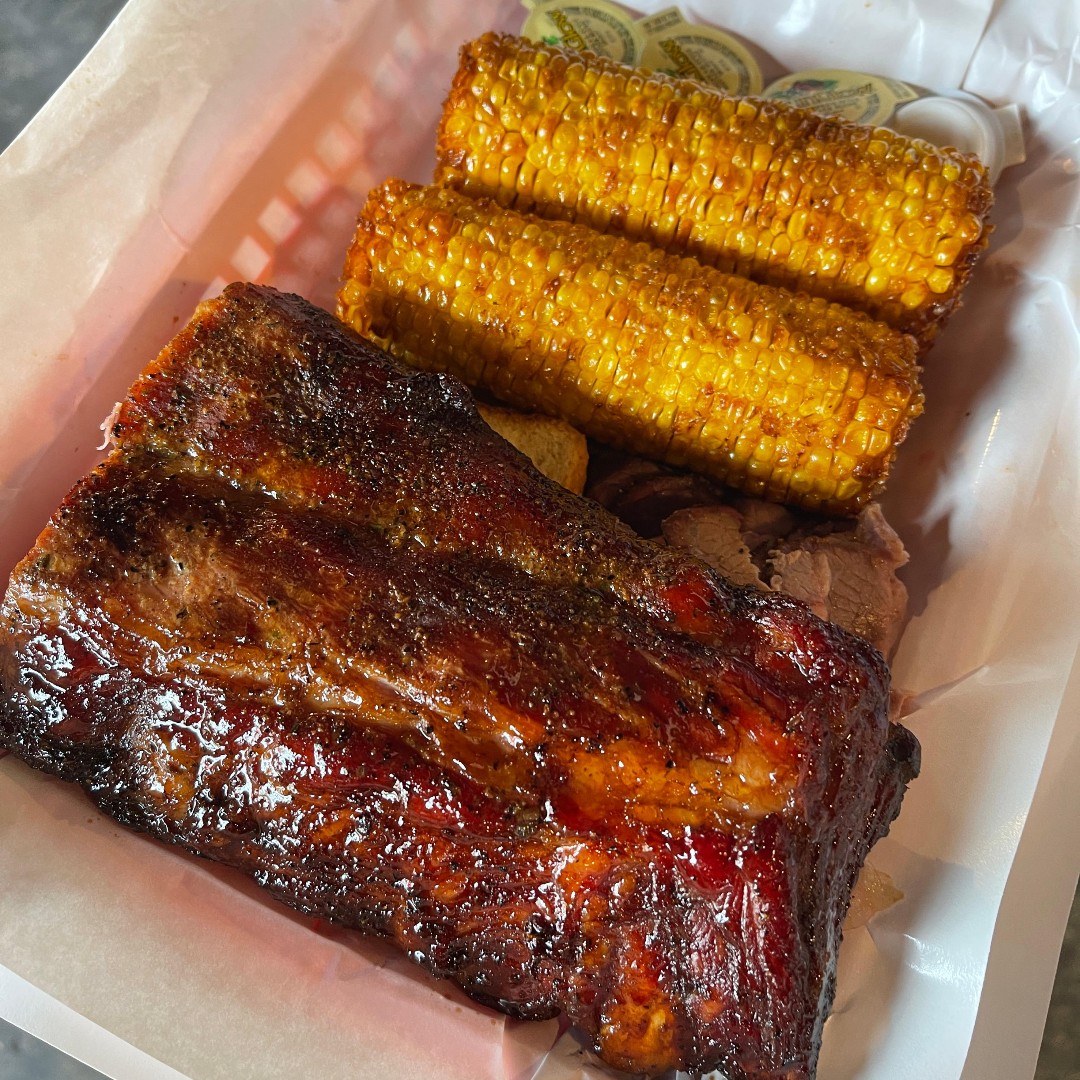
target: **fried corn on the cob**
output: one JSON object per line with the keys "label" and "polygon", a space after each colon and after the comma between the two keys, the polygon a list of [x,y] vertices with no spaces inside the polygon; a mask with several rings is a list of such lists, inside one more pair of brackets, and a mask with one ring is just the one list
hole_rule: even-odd
{"label": "fried corn on the cob", "polygon": [[339,315],[356,329],[415,366],[449,371],[514,406],[554,414],[604,442],[703,472],[753,494],[837,513],[854,512],[880,490],[897,445],[922,406],[914,339],[839,305],[750,282],[653,247],[570,223],[545,221],[439,187],[419,187],[392,180],[372,192],[359,218],[339,297]]}
{"label": "fried corn on the cob", "polygon": [[916,336],[924,349],[957,300],[989,233],[985,220],[993,197],[984,167],[973,157],[893,133],[820,116],[773,101],[726,97],[693,82],[638,71],[610,60],[504,35],[490,34],[466,45],[439,126],[436,180],[542,216],[572,220],[643,239],[726,270],[848,304]]}

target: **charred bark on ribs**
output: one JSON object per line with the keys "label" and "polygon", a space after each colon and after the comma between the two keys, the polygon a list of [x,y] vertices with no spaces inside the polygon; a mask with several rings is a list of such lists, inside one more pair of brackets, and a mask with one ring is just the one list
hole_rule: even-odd
{"label": "charred bark on ribs", "polygon": [[13,575],[2,610],[0,742],[34,765],[81,784],[101,807],[122,821],[196,853],[242,868],[288,905],[393,940],[425,968],[512,1015],[539,1019],[563,1010],[613,1066],[636,1071],[724,1069],[731,1078],[811,1077],[832,993],[840,926],[858,867],[895,816],[919,757],[914,737],[887,719],[888,670],[876,651],[782,597],[735,589],[691,556],[641,540],[596,505],[558,489],[480,421],[465,390],[451,378],[407,371],[299,298],[239,284],[207,304],[138,381],[120,410],[108,459],[74,489]]}

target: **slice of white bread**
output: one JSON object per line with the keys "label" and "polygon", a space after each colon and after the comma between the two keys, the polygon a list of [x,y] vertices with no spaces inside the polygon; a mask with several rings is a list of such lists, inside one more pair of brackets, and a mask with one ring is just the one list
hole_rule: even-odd
{"label": "slice of white bread", "polygon": [[585,437],[573,427],[561,420],[534,413],[523,413],[504,407],[478,403],[478,409],[483,419],[500,435],[528,457],[542,473],[577,494],[581,494],[584,487],[588,462],[588,451]]}

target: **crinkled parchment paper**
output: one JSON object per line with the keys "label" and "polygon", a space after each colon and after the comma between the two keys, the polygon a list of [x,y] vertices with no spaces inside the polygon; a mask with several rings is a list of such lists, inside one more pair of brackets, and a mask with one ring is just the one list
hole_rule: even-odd
{"label": "crinkled parchment paper", "polygon": [[[822,1080],[1021,1077],[1032,1073],[1061,935],[1080,860],[1076,774],[1080,766],[1080,497],[1080,344],[1077,327],[1080,98],[1076,75],[1080,12],[1067,0],[1036,4],[1026,0],[702,0],[683,9],[752,39],[771,68],[858,67],[941,89],[959,87],[1024,110],[1028,157],[999,180],[994,239],[966,299],[926,362],[927,411],[902,449],[885,508],[913,555],[908,575],[913,614],[896,662],[896,681],[915,696],[908,722],[924,744],[924,768],[892,833],[872,855],[903,889],[906,899],[845,940],[836,1010],[826,1027]],[[0,159],[0,236],[6,273],[0,295],[5,357],[0,376],[0,572],[22,556],[67,488],[97,459],[98,426],[129,383],[204,297],[234,277],[265,281],[329,305],[354,216],[368,187],[393,173],[423,181],[430,173],[435,122],[462,41],[488,28],[517,29],[523,12],[511,1],[379,3],[361,0],[133,0],[73,77]],[[426,1077],[513,1080],[601,1074],[557,1024],[516,1025],[433,983],[386,948],[288,914],[236,875],[171,851],[102,819],[80,793],[9,758],[0,762],[0,1012],[117,1078]]]}

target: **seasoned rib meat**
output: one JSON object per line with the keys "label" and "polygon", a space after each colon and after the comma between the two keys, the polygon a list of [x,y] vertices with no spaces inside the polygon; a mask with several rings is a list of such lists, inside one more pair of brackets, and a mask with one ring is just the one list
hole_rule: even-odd
{"label": "seasoned rib meat", "polygon": [[72,491],[12,578],[2,609],[0,741],[33,765],[80,783],[105,811],[164,840],[245,870],[286,904],[392,940],[432,973],[453,979],[478,1000],[527,1019],[566,1013],[611,1064],[631,1071],[723,1068],[730,1077],[810,1078],[832,992],[840,923],[866,849],[887,830],[918,763],[915,739],[887,719],[888,672],[878,653],[789,600],[732,588],[695,558],[642,541],[602,510],[549,482],[480,420],[465,390],[449,377],[407,371],[299,298],[238,284],[207,304],[139,380],[117,414],[109,457]]}
{"label": "seasoned rib meat", "polygon": [[896,649],[907,612],[908,592],[896,572],[909,560],[900,538],[885,519],[879,503],[867,504],[854,519],[829,518],[719,488],[698,476],[650,460],[608,452],[594,456],[585,493],[639,532],[695,554],[733,583],[778,591],[803,601],[816,614],[866,639],[888,659]]}

